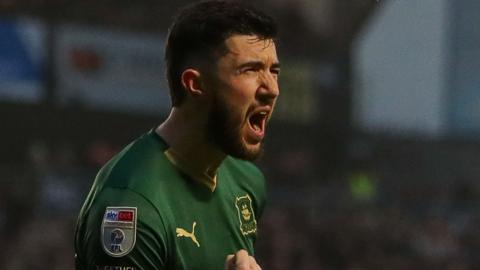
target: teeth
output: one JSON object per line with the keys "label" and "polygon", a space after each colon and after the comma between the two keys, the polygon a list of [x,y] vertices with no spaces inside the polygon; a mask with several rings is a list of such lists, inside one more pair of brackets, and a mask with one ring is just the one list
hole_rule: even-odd
{"label": "teeth", "polygon": [[259,113],[259,114],[264,116],[267,115],[267,112],[262,111],[262,112]]}

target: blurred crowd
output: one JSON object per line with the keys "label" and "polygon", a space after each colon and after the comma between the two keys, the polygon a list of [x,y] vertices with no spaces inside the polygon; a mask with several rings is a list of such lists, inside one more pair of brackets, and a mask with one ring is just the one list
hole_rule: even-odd
{"label": "blurred crowd", "polygon": [[[468,186],[447,187],[448,190],[432,186],[429,193],[415,192],[406,192],[398,190],[378,194],[372,201],[356,198],[348,186],[337,183],[329,187],[304,189],[303,194],[296,195],[296,200],[302,200],[310,192],[317,192],[318,196],[328,195],[313,205],[282,207],[275,207],[266,212],[261,229],[260,251],[265,269],[281,270],[286,269],[318,269],[365,270],[369,269],[456,270],[479,269],[480,261],[477,253],[480,248],[480,230],[478,226],[480,219],[478,212],[478,199],[474,198]],[[443,194],[442,202],[438,200],[437,194]]]}
{"label": "blurred crowd", "polygon": [[[314,179],[307,181],[280,179],[269,179],[270,190],[268,206],[260,223],[258,243],[256,256],[264,269],[273,270],[293,269],[302,270],[336,269],[341,270],[382,269],[437,270],[463,270],[480,268],[480,259],[476,254],[480,247],[480,211],[479,189],[467,181],[458,181],[445,185],[431,184],[417,180],[387,182],[382,175],[368,170],[340,174],[328,180]],[[96,141],[84,147],[78,147],[66,142],[51,146],[41,140],[30,143],[26,164],[1,164],[0,169],[0,234],[3,244],[0,254],[1,269],[54,269],[73,269],[73,235],[75,219],[98,168],[120,148],[101,141]]]}
{"label": "blurred crowd", "polygon": [[0,264],[2,269],[74,269],[73,232],[76,217],[91,184],[100,165],[110,158],[116,150],[111,146],[100,141],[95,141],[83,149],[79,149],[72,144],[65,142],[55,145],[50,145],[43,141],[34,141],[28,148],[25,164],[0,164],[0,234],[3,244],[0,254]]}

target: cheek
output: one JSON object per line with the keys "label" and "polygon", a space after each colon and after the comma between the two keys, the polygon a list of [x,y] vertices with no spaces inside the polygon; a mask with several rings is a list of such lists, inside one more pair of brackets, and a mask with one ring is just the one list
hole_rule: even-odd
{"label": "cheek", "polygon": [[245,79],[243,80],[238,80],[233,84],[232,85],[232,95],[237,101],[238,102],[243,102],[248,103],[252,102],[255,98],[256,90],[258,86],[257,80],[251,79]]}
{"label": "cheek", "polygon": [[256,90],[258,86],[257,80],[253,78],[246,78],[232,77],[227,80],[223,81],[221,87],[218,88],[218,94],[224,104],[228,107],[231,112],[235,112],[235,114],[245,115],[250,107],[255,101]]}

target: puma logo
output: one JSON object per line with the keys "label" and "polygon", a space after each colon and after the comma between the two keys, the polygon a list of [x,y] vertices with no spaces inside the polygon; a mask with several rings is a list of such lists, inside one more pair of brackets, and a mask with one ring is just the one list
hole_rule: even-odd
{"label": "puma logo", "polygon": [[195,230],[196,222],[193,222],[192,231],[191,233],[186,231],[185,229],[181,228],[176,228],[177,237],[186,237],[191,239],[197,246],[198,247],[200,247],[200,245],[196,238],[195,234]]}

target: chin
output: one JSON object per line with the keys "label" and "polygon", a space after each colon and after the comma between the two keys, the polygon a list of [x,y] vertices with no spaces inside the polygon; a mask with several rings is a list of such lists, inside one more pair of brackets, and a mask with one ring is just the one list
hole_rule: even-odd
{"label": "chin", "polygon": [[255,140],[248,137],[248,130],[250,127],[244,116],[233,112],[221,102],[217,101],[216,105],[212,109],[209,114],[207,127],[207,138],[224,153],[233,157],[245,160],[252,161],[261,156],[263,152],[263,140]]}
{"label": "chin", "polygon": [[237,144],[237,145],[236,149],[229,149],[231,150],[229,154],[230,155],[237,158],[250,161],[253,161],[257,159],[263,155],[263,142],[260,142],[256,144],[252,145],[242,141],[242,143]]}

